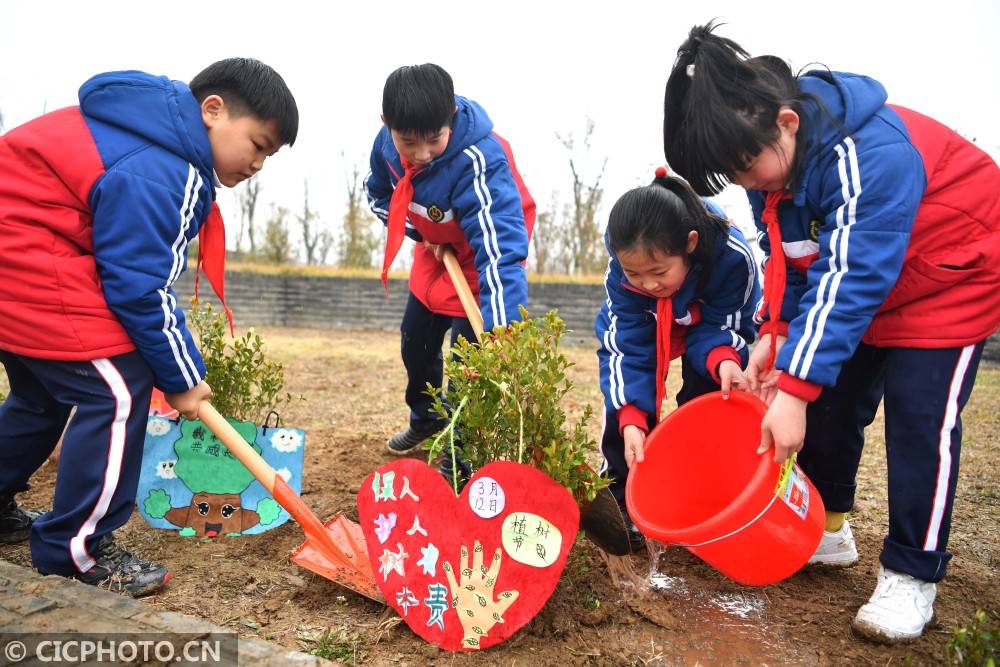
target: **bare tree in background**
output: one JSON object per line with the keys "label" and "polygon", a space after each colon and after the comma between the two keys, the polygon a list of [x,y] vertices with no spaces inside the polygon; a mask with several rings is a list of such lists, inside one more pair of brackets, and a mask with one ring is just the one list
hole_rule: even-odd
{"label": "bare tree in background", "polygon": [[[572,181],[573,201],[567,206],[566,243],[566,250],[569,262],[567,268],[569,273],[599,273],[603,267],[605,257],[604,246],[597,217],[597,212],[603,196],[603,189],[601,183],[607,162],[607,157],[601,163],[601,168],[592,182],[587,182],[578,167],[578,158],[575,139],[571,134],[564,138],[557,133],[557,137],[569,153],[569,164]],[[591,152],[591,140],[594,130],[594,122],[588,118],[583,141],[583,158]]]}
{"label": "bare tree in background", "polygon": [[288,263],[291,259],[291,246],[287,218],[290,212],[284,207],[276,207],[272,206],[272,213],[265,226],[263,242],[259,256],[268,263],[281,264]]}
{"label": "bare tree in background", "polygon": [[240,210],[240,224],[236,242],[237,251],[241,251],[242,238],[245,231],[250,242],[250,256],[256,255],[257,251],[255,236],[255,229],[254,220],[256,208],[261,187],[258,174],[244,182],[244,187],[237,192],[237,199]]}
{"label": "bare tree in background", "polygon": [[302,214],[296,216],[302,230],[303,244],[305,249],[306,263],[310,265],[324,263],[332,243],[332,236],[329,231],[323,228],[318,213],[310,209],[308,180],[304,180],[304,201]]}
{"label": "bare tree in background", "polygon": [[325,265],[330,252],[332,250],[335,243],[335,237],[333,233],[328,230],[324,229],[321,235],[319,243],[316,252],[317,264]]}
{"label": "bare tree in background", "polygon": [[367,268],[372,266],[373,253],[379,246],[380,237],[376,230],[377,219],[369,211],[358,166],[355,163],[350,174],[345,174],[348,205],[344,218],[343,232],[340,242],[338,264],[344,267]]}
{"label": "bare tree in background", "polygon": [[557,204],[557,196],[553,192],[553,200],[547,210],[538,213],[531,240],[534,260],[533,270],[539,274],[552,273],[562,271],[565,264],[565,232],[564,217],[556,216]]}
{"label": "bare tree in background", "polygon": [[550,255],[553,249],[552,241],[553,229],[553,216],[551,211],[538,212],[533,232],[531,243],[534,259],[534,271],[538,274],[544,274],[551,270],[550,261]]}

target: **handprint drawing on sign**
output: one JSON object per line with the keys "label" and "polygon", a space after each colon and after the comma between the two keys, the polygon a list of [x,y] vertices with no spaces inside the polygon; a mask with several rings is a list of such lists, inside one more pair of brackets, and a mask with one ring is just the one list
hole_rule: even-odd
{"label": "handprint drawing on sign", "polygon": [[480,648],[480,638],[486,637],[489,631],[495,624],[504,622],[503,615],[518,597],[519,592],[515,590],[504,591],[494,600],[494,589],[500,569],[502,560],[501,549],[497,548],[489,568],[483,565],[483,545],[475,540],[471,567],[469,567],[469,555],[467,546],[461,546],[460,557],[461,573],[457,582],[450,561],[443,564],[451,593],[451,607],[455,608],[464,632],[462,645],[471,648]]}

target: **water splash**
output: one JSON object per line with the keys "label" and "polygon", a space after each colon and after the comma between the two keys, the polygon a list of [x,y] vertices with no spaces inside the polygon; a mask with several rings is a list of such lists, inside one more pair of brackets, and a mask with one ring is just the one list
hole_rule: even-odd
{"label": "water splash", "polygon": [[686,582],[680,577],[673,577],[659,571],[659,561],[666,548],[663,544],[648,538],[646,544],[649,557],[649,569],[647,587],[648,592],[657,591],[668,592],[687,597],[688,593]]}
{"label": "water splash", "polygon": [[633,591],[641,594],[648,589],[648,582],[639,575],[635,568],[631,555],[615,556],[606,553],[601,548],[596,551],[605,562],[610,577],[614,586],[623,592],[626,596]]}
{"label": "water splash", "polygon": [[714,623],[735,627],[742,627],[748,622],[755,624],[762,621],[767,600],[759,594],[748,591],[712,592],[691,589],[684,577],[671,575],[660,570],[661,560],[667,546],[649,538],[646,543],[648,556],[648,570],[643,577],[640,573],[641,565],[634,556],[611,556],[599,550],[607,567],[610,578],[626,603],[646,605],[653,604],[670,608],[671,614],[684,618],[712,618]]}
{"label": "water splash", "polygon": [[765,601],[761,596],[742,592],[733,593],[717,593],[708,598],[709,603],[730,615],[743,620],[752,619],[758,620],[762,618],[765,605]]}
{"label": "water splash", "polygon": [[673,576],[659,569],[667,546],[647,538],[648,568],[632,556],[612,557],[601,552],[612,581],[621,593],[622,599],[632,610],[660,627],[675,630],[682,627],[687,637],[700,637],[696,642],[672,647],[675,658],[709,664],[731,663],[749,656],[768,662],[776,656],[793,661],[797,659],[795,648],[769,632],[765,620],[766,596],[751,589],[731,591],[708,591],[697,585],[691,586],[683,576]]}

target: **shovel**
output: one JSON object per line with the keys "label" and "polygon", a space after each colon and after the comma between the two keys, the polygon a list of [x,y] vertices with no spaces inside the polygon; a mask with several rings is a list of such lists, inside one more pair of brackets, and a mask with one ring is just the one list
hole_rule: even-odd
{"label": "shovel", "polygon": [[[620,556],[628,555],[630,551],[629,535],[619,505],[609,490],[604,487],[593,501],[581,508],[581,527],[589,538],[603,550],[611,555]],[[442,260],[455,288],[463,307],[477,338],[481,343],[483,335],[483,321],[480,309],[473,295],[458,261],[452,249],[447,246],[443,248]]]}
{"label": "shovel", "polygon": [[373,600],[384,603],[384,599],[377,587],[369,560],[365,540],[360,526],[340,515],[324,525],[287,483],[238,433],[207,401],[202,401],[198,417],[298,523],[305,533],[306,541],[291,554],[291,559],[299,565]]}

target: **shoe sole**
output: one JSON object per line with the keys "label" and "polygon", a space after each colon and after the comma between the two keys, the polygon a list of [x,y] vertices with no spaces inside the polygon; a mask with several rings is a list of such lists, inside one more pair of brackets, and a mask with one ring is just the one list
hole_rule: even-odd
{"label": "shoe sole", "polygon": [[807,562],[807,567],[816,567],[826,569],[846,569],[855,566],[859,561],[859,556],[855,555],[846,559],[839,557],[827,558],[829,557],[816,557]]}
{"label": "shoe sole", "polygon": [[21,532],[15,532],[3,534],[0,534],[0,543],[5,544],[13,544],[25,541],[29,538],[30,532],[30,527]]}
{"label": "shoe sole", "polygon": [[172,577],[171,573],[167,572],[162,580],[154,583],[149,584],[140,589],[134,590],[125,589],[121,593],[134,598],[142,597],[158,591],[164,587],[169,582]]}
{"label": "shoe sole", "polygon": [[394,449],[387,440],[386,448],[389,453],[399,456],[403,456],[412,452],[421,446],[427,439],[419,442],[407,449]]}
{"label": "shoe sole", "polygon": [[854,633],[863,638],[878,643],[888,645],[893,645],[907,643],[914,641],[922,636],[927,629],[937,625],[937,619],[936,614],[932,614],[931,618],[918,633],[911,635],[901,634],[897,636],[891,636],[886,633],[885,629],[870,623],[860,620],[855,617],[852,621],[851,626]]}
{"label": "shoe sole", "polygon": [[386,449],[392,454],[399,456],[408,454],[419,448],[423,444],[437,436],[439,432],[435,432],[428,435],[412,446],[406,449],[396,449],[391,446],[391,437],[386,443]]}

